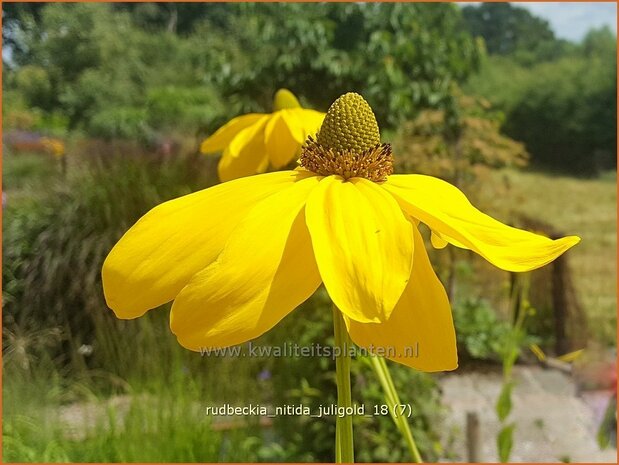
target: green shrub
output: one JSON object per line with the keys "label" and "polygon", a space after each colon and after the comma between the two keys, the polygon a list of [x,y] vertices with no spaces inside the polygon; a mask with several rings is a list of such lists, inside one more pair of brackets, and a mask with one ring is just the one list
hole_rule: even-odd
{"label": "green shrub", "polygon": [[212,88],[202,87],[189,88],[174,86],[164,86],[150,89],[147,93],[146,103],[148,114],[148,119],[152,127],[174,129],[183,128],[194,131],[206,126],[223,112],[221,101]]}
{"label": "green shrub", "polygon": [[501,349],[505,344],[510,331],[510,324],[499,319],[495,310],[490,307],[488,303],[483,300],[469,299],[454,304],[453,309],[454,322],[456,329],[459,354],[461,358],[466,359],[492,360],[496,361],[500,360]]}
{"label": "green shrub", "polygon": [[147,113],[145,109],[137,107],[109,107],[101,110],[93,116],[90,122],[90,131],[93,136],[101,137],[107,139],[126,139],[143,141],[152,130],[147,123]]}
{"label": "green shrub", "polygon": [[511,56],[492,56],[477,75],[470,79],[466,87],[467,92],[487,98],[505,113],[503,129],[506,134],[524,143],[531,154],[532,163],[558,171],[589,175],[616,167],[616,37],[609,29],[591,30],[580,45],[550,61],[541,62],[533,66],[522,66]]}

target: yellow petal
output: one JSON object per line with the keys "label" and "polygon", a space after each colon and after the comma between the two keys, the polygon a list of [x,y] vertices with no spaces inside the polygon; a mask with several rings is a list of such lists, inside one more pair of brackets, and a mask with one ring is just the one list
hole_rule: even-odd
{"label": "yellow petal", "polygon": [[264,148],[261,152],[256,151],[253,155],[250,153],[236,157],[232,156],[227,150],[223,154],[218,165],[218,175],[221,182],[225,182],[244,177],[264,173],[267,169],[269,160]]}
{"label": "yellow petal", "polygon": [[247,153],[248,147],[252,150],[264,146],[264,128],[272,115],[260,115],[260,117],[251,125],[238,132],[232,139],[226,148],[234,158]]}
{"label": "yellow petal", "polygon": [[163,203],[146,213],[119,241],[110,252],[104,263],[102,271],[103,287],[107,304],[119,318],[137,318],[149,310],[172,300],[194,274],[203,269],[217,258],[233,230],[237,225],[259,201],[307,176],[305,172],[287,171],[246,178],[213,187]]}
{"label": "yellow petal", "polygon": [[470,248],[455,239],[437,231],[431,230],[431,240],[432,244],[435,248],[440,249],[444,248],[448,244],[454,245],[454,246],[465,249],[470,250]]}
{"label": "yellow petal", "polygon": [[[444,249],[449,243],[459,248],[470,249],[463,244],[453,238],[434,230],[431,230],[431,242],[434,248],[439,249]],[[419,220],[415,220],[417,225],[419,224]]]}
{"label": "yellow petal", "polygon": [[412,228],[394,199],[377,185],[363,178],[354,178],[344,183],[341,177],[330,176],[323,179],[310,196],[306,208],[306,217],[320,273],[330,296],[339,309],[351,318],[361,322],[379,322],[387,320],[405,287],[410,275],[412,260]]}
{"label": "yellow petal", "polygon": [[352,340],[358,345],[365,348],[378,355],[382,355],[392,360],[423,371],[442,371],[455,369],[458,365],[455,332],[449,302],[443,286],[432,269],[422,238],[417,228],[412,228],[415,240],[413,266],[411,278],[401,298],[387,321],[383,323],[359,323],[345,316],[345,320]]}
{"label": "yellow petal", "polygon": [[431,243],[434,248],[438,249],[442,249],[446,247],[448,243],[448,241],[444,239],[440,233],[433,231],[431,231]]}
{"label": "yellow petal", "polygon": [[265,137],[266,149],[272,166],[276,169],[280,169],[290,163],[300,149],[300,143],[294,137],[283,116],[285,110],[276,113],[267,123],[265,129]]}
{"label": "yellow petal", "polygon": [[404,210],[414,217],[425,223],[433,230],[440,233],[444,239],[453,243],[473,250],[498,267],[508,271],[522,272],[538,268],[553,260],[580,241],[579,237],[571,236],[554,240],[526,231],[508,226],[474,208],[462,192],[450,184],[437,178],[421,175],[392,175],[382,186],[394,195]]}
{"label": "yellow petal", "polygon": [[280,88],[276,93],[274,98],[273,107],[275,111],[290,108],[300,108],[301,106],[298,100],[294,94],[289,90],[284,88]]}
{"label": "yellow petal", "polygon": [[239,132],[259,121],[264,115],[262,114],[248,114],[234,118],[220,128],[212,135],[203,141],[200,148],[202,153],[211,153],[223,151],[225,148]]}
{"label": "yellow petal", "polygon": [[265,172],[268,166],[268,159],[266,147],[264,141],[264,129],[271,116],[262,116],[256,123],[240,131],[233,139],[225,150],[218,166],[218,172],[220,180],[224,182],[242,177],[261,173]]}
{"label": "yellow petal", "polygon": [[276,112],[286,126],[290,134],[294,139],[300,147],[304,142],[306,137],[303,122],[299,116],[306,110],[300,109],[287,109]]}
{"label": "yellow petal", "polygon": [[318,132],[327,114],[309,109],[295,109],[286,111],[284,115],[290,127],[296,126],[297,130],[295,133],[293,129],[293,134],[300,143],[304,143],[308,136],[312,136],[315,140]]}
{"label": "yellow petal", "polygon": [[291,311],[313,294],[321,281],[316,265],[304,217],[303,208],[309,193],[319,182],[319,177],[308,177],[260,202],[237,227],[217,260],[206,269],[195,275],[174,301],[171,314],[171,327],[180,344],[196,352],[203,348],[224,347],[241,343],[257,337],[270,329]]}

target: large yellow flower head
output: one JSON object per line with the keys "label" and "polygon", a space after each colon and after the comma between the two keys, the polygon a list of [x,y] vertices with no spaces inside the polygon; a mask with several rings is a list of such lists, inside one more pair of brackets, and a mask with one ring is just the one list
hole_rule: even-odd
{"label": "large yellow flower head", "polygon": [[309,135],[316,134],[326,114],[314,110],[302,108],[295,96],[288,89],[279,89],[274,98],[274,112],[269,114],[256,113],[248,114],[234,118],[201,143],[201,152],[205,154],[223,152],[218,168],[219,179],[223,182],[242,177],[265,172],[270,166],[275,170],[283,168],[297,158],[301,147]]}
{"label": "large yellow flower head", "polygon": [[171,328],[183,346],[192,350],[236,345],[260,336],[313,294],[322,282],[344,318],[349,334],[357,345],[372,349],[383,346],[386,357],[424,371],[450,370],[457,367],[456,341],[449,302],[445,290],[433,270],[417,226],[422,221],[433,231],[433,242],[440,247],[448,243],[474,251],[501,269],[519,272],[542,267],[580,241],[574,236],[554,240],[508,226],[478,211],[457,188],[437,178],[421,175],[392,175],[391,146],[380,143],[377,123],[367,102],[358,94],[348,93],[338,99],[329,110],[316,139],[308,138],[302,150],[299,168],[238,179],[164,203],[147,213],[126,233],[110,253],[103,267],[103,283],[106,300],[119,318],[136,318],[153,308],[172,300]]}

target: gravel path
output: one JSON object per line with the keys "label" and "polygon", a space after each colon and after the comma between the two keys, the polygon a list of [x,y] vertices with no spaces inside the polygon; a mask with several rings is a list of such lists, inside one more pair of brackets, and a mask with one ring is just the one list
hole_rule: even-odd
{"label": "gravel path", "polygon": [[[597,422],[601,403],[606,402],[602,396],[597,396],[592,405],[590,394],[586,400],[578,395],[574,381],[564,373],[535,366],[518,366],[513,369],[516,385],[512,394],[513,408],[508,420],[517,423],[510,462],[606,462],[617,463],[617,452],[614,448],[600,450],[596,442]],[[495,406],[502,382],[500,373],[461,373],[445,375],[439,381],[443,390],[443,401],[450,408],[443,440],[444,445],[450,443],[451,461],[467,460],[466,447],[464,442],[466,414],[471,411],[477,412],[480,421],[481,441],[481,462],[497,462],[496,437],[499,430],[499,423],[496,417]]]}

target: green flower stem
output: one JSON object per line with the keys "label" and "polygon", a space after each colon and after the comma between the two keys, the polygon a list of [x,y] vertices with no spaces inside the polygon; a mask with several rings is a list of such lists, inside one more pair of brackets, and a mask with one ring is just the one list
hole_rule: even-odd
{"label": "green flower stem", "polygon": [[423,463],[422,459],[409,426],[407,419],[404,415],[396,415],[396,408],[401,403],[384,358],[376,356],[370,355],[369,360],[383,388],[387,402],[389,406],[389,411],[396,426],[406,441],[412,459],[417,463]]}
{"label": "green flower stem", "polygon": [[[350,341],[345,323],[340,312],[334,304],[333,309],[334,324],[335,346],[339,352],[336,358],[336,379],[338,398],[338,407],[352,408],[352,401],[350,375],[351,358],[350,355]],[[353,433],[352,415],[345,415],[336,419],[336,463],[354,463]]]}

